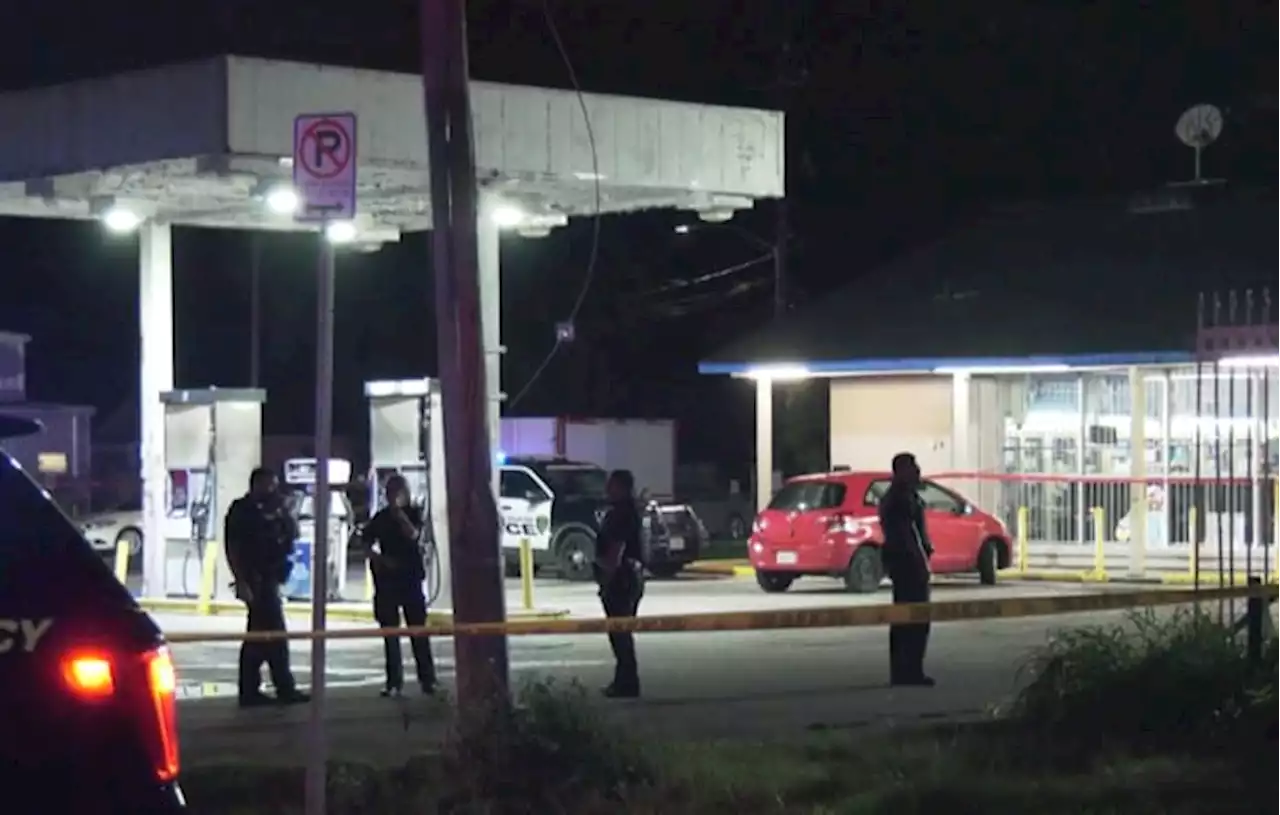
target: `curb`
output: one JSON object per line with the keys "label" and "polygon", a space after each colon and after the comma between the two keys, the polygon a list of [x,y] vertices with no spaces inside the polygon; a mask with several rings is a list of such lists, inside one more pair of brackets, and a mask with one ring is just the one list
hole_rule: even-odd
{"label": "curb", "polygon": [[[1190,576],[1181,574],[1168,574],[1145,577],[1105,577],[1100,579],[1089,571],[1030,571],[1022,573],[1013,568],[999,571],[999,582],[1041,582],[1148,586],[1157,585],[1175,586],[1190,585],[1193,581]],[[686,572],[709,575],[740,577],[754,577],[755,569],[743,560],[712,560],[692,562],[685,567]],[[1211,583],[1216,584],[1216,575],[1201,575],[1201,585],[1209,587]],[[1247,580],[1242,576],[1238,576],[1234,585],[1245,585]]]}
{"label": "curb", "polygon": [[[202,616],[244,615],[244,605],[237,601],[211,601],[208,605],[208,615],[199,614],[200,601],[195,599],[171,598],[138,598],[139,605],[145,610]],[[376,622],[371,607],[337,607],[330,605],[326,610],[327,619],[348,622]],[[525,620],[556,620],[571,617],[571,612],[565,609],[508,610],[506,617],[508,621]],[[285,604],[285,616],[291,619],[310,619],[311,607],[304,603],[290,602]],[[452,612],[428,611],[428,623],[452,623]]]}
{"label": "curb", "polygon": [[755,570],[747,561],[732,559],[722,560],[696,561],[688,564],[684,571],[701,574],[741,577],[751,577],[755,576]]}

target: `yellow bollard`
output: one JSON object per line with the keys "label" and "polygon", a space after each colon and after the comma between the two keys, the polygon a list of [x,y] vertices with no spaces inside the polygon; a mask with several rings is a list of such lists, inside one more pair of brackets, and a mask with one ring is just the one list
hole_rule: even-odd
{"label": "yellow bollard", "polygon": [[534,571],[533,556],[530,541],[526,538],[519,541],[519,560],[522,602],[524,609],[530,612],[533,608],[533,585]]}
{"label": "yellow bollard", "polygon": [[1099,581],[1107,581],[1105,558],[1105,542],[1106,538],[1105,521],[1105,510],[1101,507],[1092,507],[1095,530],[1094,562],[1091,579]]}
{"label": "yellow bollard", "polygon": [[115,576],[122,585],[126,584],[127,580],[130,555],[130,543],[126,540],[119,540],[116,545],[114,565]]}
{"label": "yellow bollard", "polygon": [[365,588],[365,601],[372,601],[374,596],[374,583],[371,562],[371,558],[366,557],[364,568]]}
{"label": "yellow bollard", "polygon": [[1273,561],[1272,579],[1280,584],[1280,479],[1276,479],[1275,491],[1272,513],[1274,526],[1272,543]]}
{"label": "yellow bollard", "polygon": [[219,547],[214,541],[208,541],[205,545],[201,566],[201,576],[199,592],[197,600],[197,613],[202,616],[208,616],[212,609],[212,600],[215,593],[215,588],[219,555]]}
{"label": "yellow bollard", "polygon": [[1029,529],[1029,511],[1027,507],[1023,506],[1017,509],[1017,546],[1018,568],[1019,574],[1024,575],[1029,571],[1029,549],[1028,545]]}
{"label": "yellow bollard", "polygon": [[1188,574],[1190,579],[1195,582],[1199,573],[1200,567],[1199,559],[1200,555],[1198,535],[1198,510],[1193,505],[1188,512],[1188,524],[1190,548],[1188,563]]}

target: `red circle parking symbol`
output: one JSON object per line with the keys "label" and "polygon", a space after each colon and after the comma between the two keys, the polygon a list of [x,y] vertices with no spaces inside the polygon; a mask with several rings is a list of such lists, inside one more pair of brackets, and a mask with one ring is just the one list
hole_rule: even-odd
{"label": "red circle parking symbol", "polygon": [[344,126],[333,119],[322,119],[313,123],[303,132],[300,142],[300,156],[302,169],[308,176],[318,179],[326,179],[336,177],[346,169],[351,159],[351,139]]}

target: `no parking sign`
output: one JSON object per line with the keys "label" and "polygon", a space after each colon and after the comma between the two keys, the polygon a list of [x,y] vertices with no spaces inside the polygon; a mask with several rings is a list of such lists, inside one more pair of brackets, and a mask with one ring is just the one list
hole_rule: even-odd
{"label": "no parking sign", "polygon": [[355,113],[330,113],[326,114],[301,114],[294,119],[293,177],[295,189],[301,201],[295,219],[306,222],[320,222],[334,220],[349,220],[355,215],[357,198],[356,149],[357,119]]}

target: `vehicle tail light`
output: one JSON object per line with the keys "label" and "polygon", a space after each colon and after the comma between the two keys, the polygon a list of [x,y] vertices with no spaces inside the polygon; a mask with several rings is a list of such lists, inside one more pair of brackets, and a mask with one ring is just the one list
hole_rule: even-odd
{"label": "vehicle tail light", "polygon": [[101,699],[111,697],[115,690],[114,673],[111,660],[104,655],[88,653],[70,655],[63,663],[62,670],[63,678],[68,688],[78,696],[88,699]]}
{"label": "vehicle tail light", "polygon": [[169,650],[162,647],[143,654],[140,665],[136,662],[122,663],[120,658],[96,652],[74,653],[62,662],[62,678],[68,689],[78,697],[93,701],[117,697],[133,709],[142,725],[142,733],[151,763],[158,779],[164,783],[177,777],[179,770],[178,736],[176,713],[176,673]]}
{"label": "vehicle tail light", "polygon": [[144,661],[147,684],[147,699],[149,711],[148,745],[157,777],[162,781],[170,781],[177,777],[180,764],[179,757],[176,703],[177,674],[168,648],[161,647],[145,655]]}

